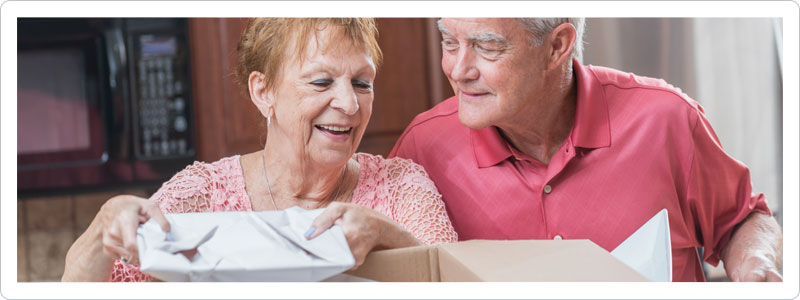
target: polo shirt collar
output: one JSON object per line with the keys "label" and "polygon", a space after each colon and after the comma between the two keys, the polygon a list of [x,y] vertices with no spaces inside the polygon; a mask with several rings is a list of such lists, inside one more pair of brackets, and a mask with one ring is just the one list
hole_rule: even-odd
{"label": "polo shirt collar", "polygon": [[496,126],[490,126],[486,128],[477,130],[469,129],[471,138],[472,146],[476,161],[479,167],[486,167],[495,165],[513,155],[510,149],[510,145],[500,134]]}
{"label": "polo shirt collar", "polygon": [[590,148],[601,148],[610,146],[610,130],[608,108],[604,93],[601,84],[594,74],[588,67],[581,65],[577,59],[573,59],[573,70],[576,75],[577,85],[577,97],[575,123],[570,136],[575,147]]}
{"label": "polo shirt collar", "polygon": [[[600,83],[588,68],[580,64],[577,59],[573,59],[573,70],[576,75],[577,87],[577,95],[575,123],[569,137],[575,147],[590,148],[610,147],[610,130],[607,104]],[[511,146],[500,134],[495,125],[479,130],[469,129],[474,156],[479,167],[486,167],[495,165],[512,156]]]}

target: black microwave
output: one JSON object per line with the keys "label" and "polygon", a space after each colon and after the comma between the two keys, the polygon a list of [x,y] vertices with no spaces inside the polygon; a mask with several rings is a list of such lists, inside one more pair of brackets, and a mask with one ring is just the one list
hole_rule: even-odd
{"label": "black microwave", "polygon": [[167,18],[17,18],[17,144],[18,192],[23,193],[51,190],[118,185],[128,183],[166,180],[195,159],[195,145],[187,20]]}

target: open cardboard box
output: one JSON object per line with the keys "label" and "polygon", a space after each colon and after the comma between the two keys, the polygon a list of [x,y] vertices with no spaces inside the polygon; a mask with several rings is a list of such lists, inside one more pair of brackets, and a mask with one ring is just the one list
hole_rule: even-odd
{"label": "open cardboard box", "polygon": [[432,246],[423,246],[377,251],[368,255],[364,264],[357,269],[345,273],[347,274],[378,281],[393,282],[440,282],[493,281],[498,282],[540,281],[563,282],[588,281],[648,281],[645,277],[613,256],[607,251],[588,240],[522,240],[506,241],[473,240],[462,242]]}

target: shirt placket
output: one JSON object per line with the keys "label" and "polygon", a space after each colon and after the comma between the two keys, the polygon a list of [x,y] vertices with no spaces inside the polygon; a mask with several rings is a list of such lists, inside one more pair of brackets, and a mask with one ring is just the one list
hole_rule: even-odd
{"label": "shirt placket", "polygon": [[549,199],[554,198],[560,192],[557,185],[557,180],[553,180],[556,176],[562,172],[570,161],[574,157],[576,151],[569,138],[568,138],[551,160],[546,172],[539,194],[541,197],[541,207],[542,215],[545,225],[548,238],[555,240],[562,240],[569,237],[560,231],[558,224],[551,223],[547,215],[547,207]]}
{"label": "shirt placket", "polygon": [[[532,199],[529,201],[533,201],[538,211],[534,211],[530,213],[539,213],[541,220],[541,224],[545,227],[543,232],[547,233],[547,223],[545,213],[543,207],[541,193],[537,192],[541,190],[541,183],[543,180],[547,170],[547,166],[526,156],[519,152],[512,150],[512,155],[513,163],[518,171],[524,182],[529,188],[530,193],[525,193],[526,196],[530,195]],[[539,238],[538,233],[534,238]]]}

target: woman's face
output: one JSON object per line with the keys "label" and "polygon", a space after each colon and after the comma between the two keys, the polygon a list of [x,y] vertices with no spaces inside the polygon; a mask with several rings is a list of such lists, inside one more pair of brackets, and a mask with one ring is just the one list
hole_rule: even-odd
{"label": "woman's face", "polygon": [[[271,123],[268,135],[278,134],[284,137],[278,140],[288,141],[292,150],[303,158],[319,164],[334,165],[346,163],[357,149],[371,115],[373,98],[373,84],[376,72],[375,66],[366,46],[355,46],[342,38],[341,34],[333,34],[336,26],[326,26],[326,28],[312,35],[306,48],[303,60],[288,58],[278,79],[269,93],[273,100],[274,118]],[[288,49],[287,53],[297,53],[292,49]]]}

